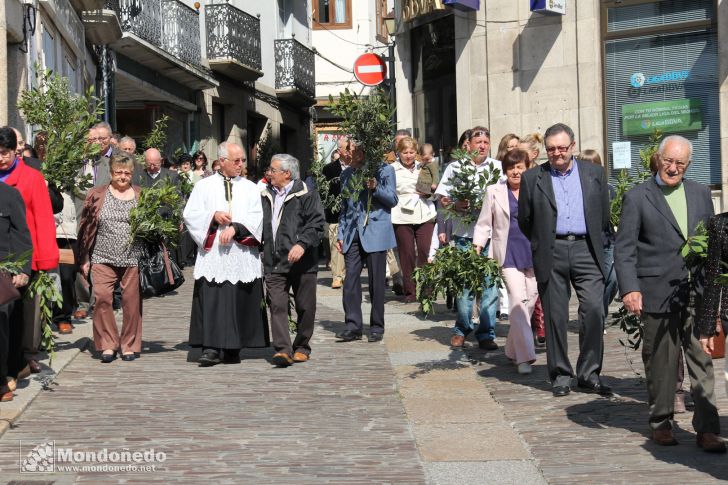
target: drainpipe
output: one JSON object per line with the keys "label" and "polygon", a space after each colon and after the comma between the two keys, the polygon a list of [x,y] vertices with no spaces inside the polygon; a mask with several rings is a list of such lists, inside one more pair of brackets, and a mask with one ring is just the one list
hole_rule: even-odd
{"label": "drainpipe", "polygon": [[3,59],[4,65],[0,66],[0,125],[7,126],[9,122],[8,115],[8,67],[7,44],[7,21],[6,16],[5,1],[0,1],[0,59]]}

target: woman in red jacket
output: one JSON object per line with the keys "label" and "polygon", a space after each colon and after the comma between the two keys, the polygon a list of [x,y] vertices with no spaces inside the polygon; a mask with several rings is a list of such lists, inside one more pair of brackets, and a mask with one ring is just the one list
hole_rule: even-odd
{"label": "woman in red jacket", "polygon": [[[16,188],[20,193],[25,205],[27,225],[31,236],[33,251],[31,266],[33,272],[50,270],[58,267],[59,253],[55,238],[55,225],[48,188],[42,174],[37,170],[26,165],[21,158],[16,157],[17,138],[14,131],[8,127],[1,127],[0,132],[0,181]],[[10,358],[8,364],[8,375],[15,378],[26,366],[26,358],[31,371],[39,372],[40,368],[36,358],[40,343],[41,333],[39,314],[37,305],[24,299],[22,304],[15,306],[13,321],[22,321],[23,325],[12,325],[10,339]],[[27,304],[36,307],[29,310]]]}

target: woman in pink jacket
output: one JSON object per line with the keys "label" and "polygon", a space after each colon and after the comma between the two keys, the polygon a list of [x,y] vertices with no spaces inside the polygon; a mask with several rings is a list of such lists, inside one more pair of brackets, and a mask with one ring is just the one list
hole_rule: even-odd
{"label": "woman in pink jacket", "polygon": [[510,305],[509,312],[510,327],[505,350],[506,356],[518,364],[518,373],[529,374],[532,370],[531,365],[536,359],[534,342],[530,322],[538,294],[530,242],[518,227],[518,201],[521,176],[531,165],[527,152],[519,149],[510,150],[503,158],[502,165],[506,179],[488,187],[479,218],[474,233],[473,243],[478,253],[490,240],[489,255],[501,265],[503,278],[508,292]]}

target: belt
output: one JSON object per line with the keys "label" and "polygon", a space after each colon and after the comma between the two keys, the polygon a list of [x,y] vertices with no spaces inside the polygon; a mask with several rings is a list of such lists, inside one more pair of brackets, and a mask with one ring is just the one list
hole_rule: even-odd
{"label": "belt", "polygon": [[583,234],[567,234],[563,235],[557,234],[556,239],[566,240],[570,241],[581,240],[586,239],[587,235]]}

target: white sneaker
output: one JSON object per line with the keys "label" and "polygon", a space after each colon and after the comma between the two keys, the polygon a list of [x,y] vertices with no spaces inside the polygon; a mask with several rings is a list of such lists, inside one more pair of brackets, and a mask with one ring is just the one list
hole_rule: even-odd
{"label": "white sneaker", "polygon": [[529,363],[525,362],[518,364],[518,373],[521,374],[530,374],[532,371],[532,367]]}

